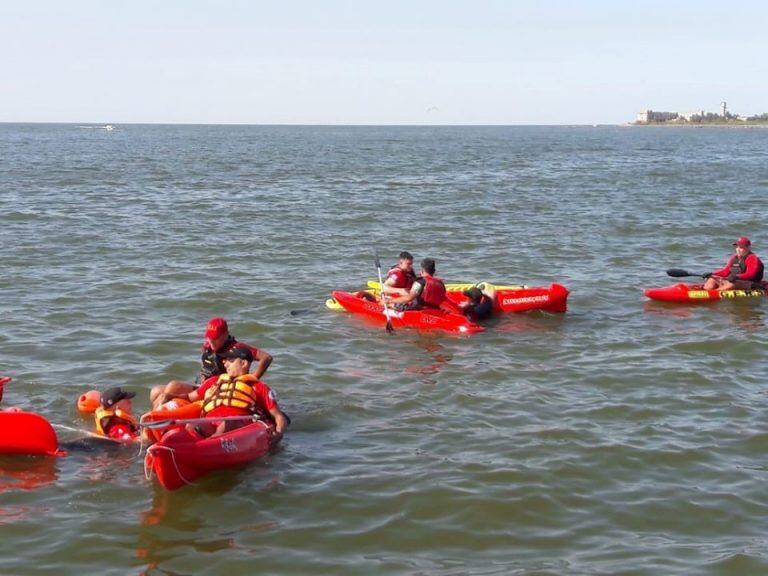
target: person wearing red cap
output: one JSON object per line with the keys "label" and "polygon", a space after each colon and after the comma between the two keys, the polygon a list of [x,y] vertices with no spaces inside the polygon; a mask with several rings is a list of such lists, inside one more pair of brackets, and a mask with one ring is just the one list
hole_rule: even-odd
{"label": "person wearing red cap", "polygon": [[254,415],[273,424],[271,441],[274,445],[280,438],[289,421],[278,405],[274,394],[269,387],[248,371],[254,358],[251,348],[247,345],[239,343],[220,355],[225,367],[226,373],[209,377],[198,389],[188,393],[187,399],[191,402],[202,400],[201,417],[210,418],[212,422],[193,427],[195,431],[204,436],[216,436],[247,424],[249,420],[216,420],[216,418]]}
{"label": "person wearing red cap", "polygon": [[721,291],[737,289],[744,290],[762,287],[764,268],[763,264],[759,257],[751,251],[751,240],[743,235],[733,243],[735,254],[731,256],[723,268],[705,275],[706,281],[703,289]]}
{"label": "person wearing red cap", "polygon": [[[201,357],[201,368],[195,383],[200,383],[212,376],[218,376],[226,371],[220,355],[238,344],[246,345],[251,351],[254,359],[253,368],[253,375],[259,379],[266,371],[273,359],[271,355],[255,347],[239,342],[230,334],[226,320],[220,317],[214,317],[207,323]],[[183,397],[196,388],[196,384],[192,384],[178,380],[173,380],[164,386],[154,386],[150,394],[150,400],[155,410],[167,401],[177,397]]]}

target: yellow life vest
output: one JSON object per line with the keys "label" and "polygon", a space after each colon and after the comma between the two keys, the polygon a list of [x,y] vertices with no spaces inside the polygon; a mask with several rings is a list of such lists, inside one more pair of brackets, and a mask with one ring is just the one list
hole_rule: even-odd
{"label": "yellow life vest", "polygon": [[205,416],[214,409],[223,406],[245,409],[252,413],[256,411],[258,399],[253,388],[259,381],[256,377],[250,374],[243,375],[232,380],[228,374],[222,374],[215,385],[210,387],[206,392],[204,398],[201,415]]}
{"label": "yellow life vest", "polygon": [[104,425],[111,419],[116,419],[121,423],[125,423],[131,426],[134,431],[138,430],[138,423],[133,415],[120,409],[107,409],[100,406],[94,413],[96,425],[96,429],[99,434],[108,435]]}

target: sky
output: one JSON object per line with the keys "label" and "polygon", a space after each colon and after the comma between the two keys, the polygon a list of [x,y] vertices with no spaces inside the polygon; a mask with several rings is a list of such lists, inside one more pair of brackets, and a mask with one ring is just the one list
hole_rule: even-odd
{"label": "sky", "polygon": [[643,109],[670,111],[715,110],[726,100],[731,111],[747,115],[768,112],[768,2],[736,0],[729,2],[673,0],[644,2],[584,0],[364,1],[118,0],[0,0],[0,122],[296,124],[535,124],[616,124],[631,121]]}

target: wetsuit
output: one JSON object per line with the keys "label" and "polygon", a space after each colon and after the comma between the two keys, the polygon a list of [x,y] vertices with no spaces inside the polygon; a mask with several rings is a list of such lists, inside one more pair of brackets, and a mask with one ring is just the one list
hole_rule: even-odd
{"label": "wetsuit", "polygon": [[493,309],[493,300],[484,294],[483,294],[477,302],[474,301],[469,303],[464,309],[464,314],[473,321],[475,322],[486,319],[491,316]]}

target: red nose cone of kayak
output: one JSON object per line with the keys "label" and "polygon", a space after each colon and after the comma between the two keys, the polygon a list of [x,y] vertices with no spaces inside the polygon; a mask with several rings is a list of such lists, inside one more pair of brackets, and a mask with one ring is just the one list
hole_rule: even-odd
{"label": "red nose cone of kayak", "polygon": [[59,451],[56,433],[50,423],[43,417],[34,413],[19,411],[7,412],[0,412],[0,454],[15,454],[61,456],[65,452]]}

